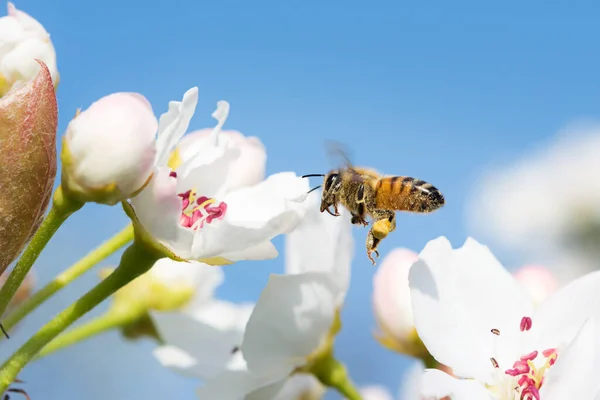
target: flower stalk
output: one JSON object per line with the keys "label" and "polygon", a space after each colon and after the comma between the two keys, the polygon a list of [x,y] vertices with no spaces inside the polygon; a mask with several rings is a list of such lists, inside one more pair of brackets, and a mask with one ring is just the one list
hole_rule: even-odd
{"label": "flower stalk", "polygon": [[21,285],[35,262],[44,248],[55,233],[71,214],[80,209],[84,204],[75,202],[63,195],[60,185],[54,195],[52,207],[26,248],[7,280],[0,290],[0,316],[4,314],[10,302]]}
{"label": "flower stalk", "polygon": [[50,342],[77,320],[124,286],[149,270],[159,257],[155,252],[148,251],[144,246],[135,241],[124,252],[119,265],[109,276],[56,316],[36,333],[7,360],[0,368],[0,393],[4,392],[15,379],[22,369]]}
{"label": "flower stalk", "polygon": [[56,278],[26,300],[2,321],[5,328],[10,329],[18,323],[41,304],[68,285],[80,276],[111,255],[128,243],[133,240],[133,227],[129,223],[124,229],[100,245],[66,270],[59,274]]}
{"label": "flower stalk", "polygon": [[334,358],[333,354],[330,353],[325,357],[319,360],[310,371],[323,385],[334,389],[347,399],[350,400],[362,400],[362,397],[357,389],[352,382],[344,365]]}

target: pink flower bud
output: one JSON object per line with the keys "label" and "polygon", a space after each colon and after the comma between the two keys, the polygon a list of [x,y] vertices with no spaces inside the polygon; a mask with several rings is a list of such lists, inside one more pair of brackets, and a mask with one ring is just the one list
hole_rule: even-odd
{"label": "pink flower bud", "polygon": [[43,62],[38,61],[41,67],[40,71],[31,81],[9,92],[0,99],[0,253],[0,275],[12,261],[13,261],[36,230],[42,219],[51,196],[56,170],[56,154],[57,104],[53,85],[49,70]]}
{"label": "pink flower bud", "polygon": [[559,285],[558,279],[554,276],[550,270],[540,265],[527,265],[522,267],[514,273],[514,277],[531,297],[532,301],[536,304],[539,304],[558,289]]}
{"label": "pink flower bud", "polygon": [[156,152],[156,135],[158,123],[150,104],[142,95],[135,93],[116,93],[104,97],[96,101],[86,110],[77,115],[69,124],[64,138],[61,158],[63,162],[62,185],[66,192],[82,201],[91,201],[111,205],[133,196],[142,189],[152,174]]}
{"label": "pink flower bud", "polygon": [[375,316],[381,330],[378,340],[385,346],[400,352],[416,356],[420,356],[423,351],[423,346],[416,332],[414,325],[408,277],[410,268],[414,262],[418,260],[418,255],[411,250],[400,248],[389,253],[378,268],[373,280],[373,303]]}

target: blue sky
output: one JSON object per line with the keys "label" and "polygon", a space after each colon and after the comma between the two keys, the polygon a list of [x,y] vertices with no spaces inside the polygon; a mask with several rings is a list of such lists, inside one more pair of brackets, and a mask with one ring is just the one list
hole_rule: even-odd
{"label": "blue sky", "polygon": [[[380,247],[382,255],[398,245],[419,251],[428,240],[444,234],[458,247],[466,239],[465,206],[472,185],[486,167],[525,155],[568,123],[598,116],[600,54],[597,50],[599,5],[591,1],[570,2],[508,1],[496,4],[473,1],[436,2],[354,1],[199,1],[153,2],[137,0],[92,2],[24,0],[14,4],[41,21],[51,34],[57,53],[61,81],[58,93],[60,117],[60,135],[78,107],[86,107],[97,98],[116,91],[141,91],[152,102],[156,115],[166,111],[168,101],[179,99],[189,87],[199,86],[200,98],[191,129],[214,125],[210,115],[219,99],[231,102],[231,113],[225,127],[260,137],[268,151],[268,173],[291,170],[301,173],[325,172],[330,166],[324,146],[327,139],[342,142],[352,149],[354,163],[375,167],[386,174],[411,175],[431,182],[444,192],[448,204],[434,215],[400,215],[397,229]],[[159,367],[151,355],[151,342],[123,343],[115,332],[31,364],[21,375],[33,399],[131,399],[194,398],[194,383]],[[366,231],[356,228],[357,247],[352,282],[337,351],[358,384],[380,383],[396,391],[408,360],[378,347],[370,335],[374,325],[370,301],[374,269],[366,258],[363,245]],[[40,285],[127,223],[120,209],[87,205],[55,237],[36,268]],[[227,280],[218,295],[231,300],[255,300],[270,272],[282,271],[282,258],[262,263],[243,263],[226,268]],[[1,350],[6,353],[97,281],[94,271],[35,314]],[[520,263],[508,254],[498,255],[510,265]]]}

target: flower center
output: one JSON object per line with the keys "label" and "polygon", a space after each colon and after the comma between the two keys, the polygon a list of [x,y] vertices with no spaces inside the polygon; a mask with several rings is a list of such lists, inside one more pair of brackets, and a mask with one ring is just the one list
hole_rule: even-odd
{"label": "flower center", "polygon": [[[556,361],[558,355],[556,349],[546,349],[540,353],[536,350],[522,356],[512,364],[512,368],[507,369],[502,373],[502,368],[494,357],[490,359],[494,368],[499,372],[496,375],[496,385],[490,388],[499,394],[501,400],[540,400],[540,396],[539,391],[544,382],[544,376],[546,372]],[[532,319],[529,317],[522,317],[520,324],[520,331],[525,332],[530,330],[532,326]],[[501,332],[497,329],[491,329],[492,334],[499,336]]]}
{"label": "flower center", "polygon": [[204,196],[197,196],[195,190],[189,190],[185,192],[178,194],[182,202],[182,210],[180,218],[180,224],[184,227],[189,228],[193,230],[197,230],[203,227],[205,223],[209,224],[216,220],[221,220],[225,215],[227,208],[227,204],[223,202],[218,203],[215,199]]}

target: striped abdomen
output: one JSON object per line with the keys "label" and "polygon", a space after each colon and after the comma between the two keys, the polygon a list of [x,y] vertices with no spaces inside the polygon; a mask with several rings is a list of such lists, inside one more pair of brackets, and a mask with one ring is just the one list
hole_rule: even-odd
{"label": "striped abdomen", "polygon": [[375,185],[376,197],[376,207],[382,209],[418,212],[423,213],[431,212],[436,210],[445,204],[444,198],[441,192],[430,183],[410,177],[400,176],[386,177],[379,179]]}

